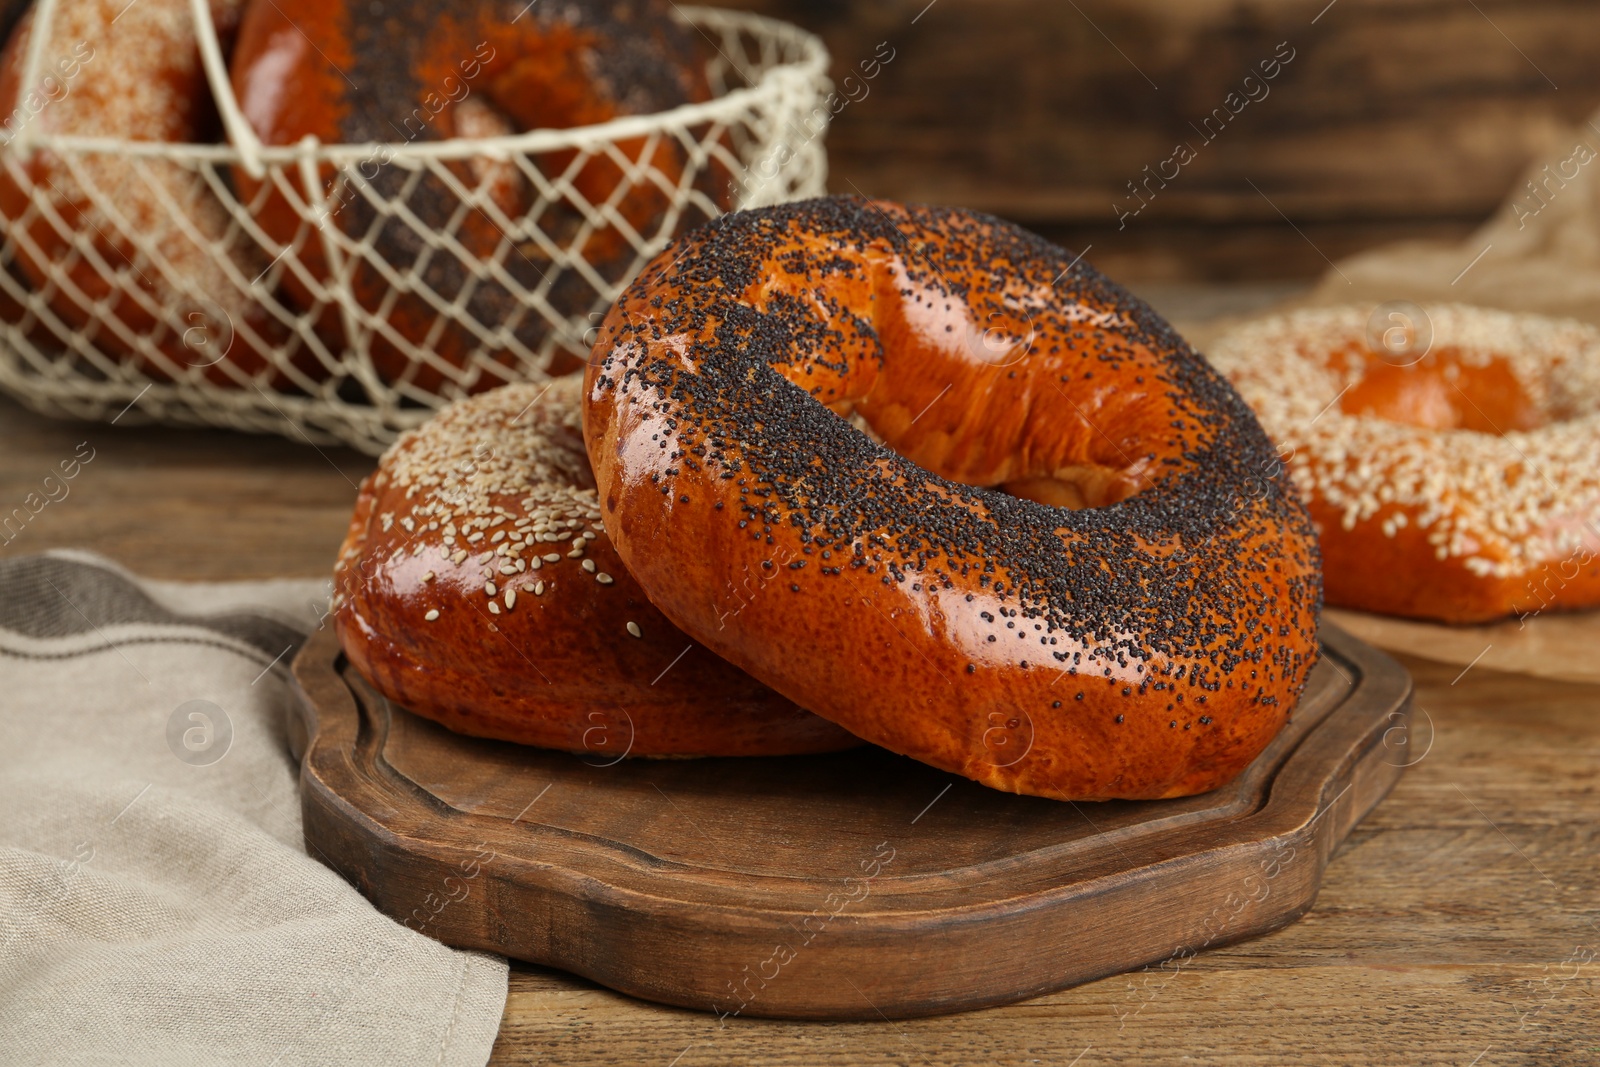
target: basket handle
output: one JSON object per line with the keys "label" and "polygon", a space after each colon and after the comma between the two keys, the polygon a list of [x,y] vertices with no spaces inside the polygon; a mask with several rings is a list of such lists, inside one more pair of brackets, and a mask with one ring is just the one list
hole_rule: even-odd
{"label": "basket handle", "polygon": [[[57,0],[37,0],[33,13],[33,19],[19,84],[18,97],[19,101],[39,88],[39,72],[44,62],[45,43],[49,35],[48,31],[53,22]],[[31,120],[24,123],[6,143],[11,149],[24,157],[30,152],[34,125]]]}
{"label": "basket handle", "polygon": [[[229,140],[238,152],[242,166],[250,177],[259,179],[265,176],[265,168],[260,159],[261,143],[240,109],[232,87],[209,6],[209,0],[190,0],[203,67]],[[56,0],[38,0],[41,5]]]}

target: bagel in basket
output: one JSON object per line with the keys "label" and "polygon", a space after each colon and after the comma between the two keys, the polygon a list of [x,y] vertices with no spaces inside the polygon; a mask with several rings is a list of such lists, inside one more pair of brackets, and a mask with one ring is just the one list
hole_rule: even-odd
{"label": "bagel in basket", "polygon": [[[251,289],[267,272],[270,260],[238,227],[205,173],[175,160],[103,149],[7,148],[0,152],[0,209],[16,247],[15,267],[34,291],[43,294],[50,322],[34,326],[29,335],[85,333],[93,347],[162,380],[201,378],[211,384],[240,387],[261,382],[284,383],[267,353],[292,336],[252,295]],[[21,134],[96,137],[141,142],[205,142],[215,139],[219,123],[200,57],[194,22],[188,0],[58,0],[49,27],[36,27],[36,10],[24,16],[0,53],[0,108],[10,140]],[[211,11],[219,34],[227,40],[235,29],[244,0],[212,0]],[[40,84],[23,86],[24,69],[35,32],[42,32]]]}
{"label": "bagel in basket", "polygon": [[[292,271],[286,285],[292,299],[320,314],[320,327],[346,345],[364,342],[382,380],[428,394],[478,392],[516,378],[574,369],[582,361],[562,351],[548,321],[589,312],[603,287],[632,266],[636,247],[668,217],[684,167],[684,147],[671,137],[642,136],[601,143],[587,156],[571,148],[526,158],[514,154],[460,153],[425,160],[392,146],[439,146],[453,139],[497,138],[532,129],[579,127],[664,110],[710,97],[701,42],[664,0],[529,4],[522,0],[332,0],[256,0],[246,11],[232,65],[233,85],[243,112],[264,144],[372,144],[371,152],[342,170],[321,166],[320,187],[307,191],[298,175],[270,188],[240,170],[237,183],[270,238],[292,248],[311,284]],[[317,288],[347,283],[365,318],[354,338]],[[318,226],[341,236],[330,242]],[[341,272],[328,259],[335,247]]]}

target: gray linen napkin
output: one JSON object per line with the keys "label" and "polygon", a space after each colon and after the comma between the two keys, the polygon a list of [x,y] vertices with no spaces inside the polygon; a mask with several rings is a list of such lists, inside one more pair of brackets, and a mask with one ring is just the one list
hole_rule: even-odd
{"label": "gray linen napkin", "polygon": [[217,585],[143,582],[99,558],[75,552],[0,560],[0,947],[0,1059],[9,1064],[231,1064],[476,1065],[486,1062],[505,1003],[507,967],[502,958],[449,949],[386,918],[338,876],[304,852],[294,762],[286,748],[283,719],[290,697],[287,664],[327,598],[320,583],[287,581]]}

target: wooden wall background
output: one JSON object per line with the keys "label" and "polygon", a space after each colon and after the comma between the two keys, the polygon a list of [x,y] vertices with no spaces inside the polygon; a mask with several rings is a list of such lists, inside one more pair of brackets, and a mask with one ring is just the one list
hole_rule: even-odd
{"label": "wooden wall background", "polygon": [[[933,0],[717,0],[783,18],[820,34],[832,52],[836,85],[852,74],[855,97],[840,112],[829,135],[834,190],[971,206],[1014,218],[1074,247],[1094,244],[1093,259],[1112,274],[1153,281],[1311,277],[1339,256],[1398,237],[1463,235],[1496,207],[1530,159],[1554,152],[1553,138],[1600,106],[1600,5],[1588,0],[1321,0]],[[1191,129],[1282,43],[1295,52],[1261,100],[1249,103],[1207,144]],[[1120,230],[1113,203],[1133,204],[1126,187],[1187,140],[1197,156]],[[867,82],[858,67],[878,52],[885,41],[895,56]]]}

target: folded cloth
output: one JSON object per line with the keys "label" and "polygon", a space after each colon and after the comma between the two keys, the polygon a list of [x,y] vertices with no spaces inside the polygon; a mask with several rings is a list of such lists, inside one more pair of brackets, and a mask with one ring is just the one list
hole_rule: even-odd
{"label": "folded cloth", "polygon": [[1498,210],[1471,236],[1460,242],[1418,241],[1397,243],[1358,254],[1331,267],[1314,292],[1301,302],[1319,304],[1353,304],[1408,300],[1421,303],[1458,302],[1564,317],[1600,324],[1600,150],[1600,110],[1584,123],[1551,135],[1545,148],[1527,167]]}
{"label": "folded cloth", "polygon": [[0,560],[0,812],[0,1057],[6,1064],[230,1064],[477,1065],[487,1060],[505,1003],[507,966],[499,957],[450,949],[379,914],[356,890],[304,851],[295,763],[288,750],[283,722],[291,697],[287,667],[306,632],[322,623],[323,583],[289,581],[211,585],[142,582],[102,559],[74,552]]}

